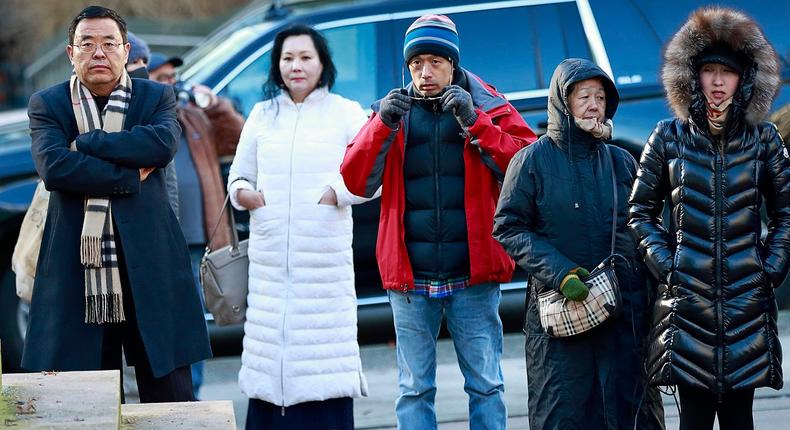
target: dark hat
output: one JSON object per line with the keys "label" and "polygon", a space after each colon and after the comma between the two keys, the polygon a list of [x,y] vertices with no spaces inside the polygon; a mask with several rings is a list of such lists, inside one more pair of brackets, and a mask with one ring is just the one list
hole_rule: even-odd
{"label": "dark hat", "polygon": [[733,69],[738,73],[742,73],[744,69],[748,64],[749,58],[743,53],[733,50],[729,45],[722,43],[718,43],[709,46],[699,53],[694,60],[695,67],[698,71],[702,65],[710,63],[722,64]]}
{"label": "dark hat", "polygon": [[149,47],[146,42],[138,37],[130,31],[127,34],[127,38],[130,45],[130,51],[128,57],[127,63],[133,63],[142,58],[147,64],[151,55]]}
{"label": "dark hat", "polygon": [[407,62],[416,55],[425,54],[432,54],[451,59],[455,65],[459,65],[460,57],[459,38],[454,22],[444,15],[429,14],[421,17],[414,21],[406,31],[404,43],[404,58]]}
{"label": "dark hat", "polygon": [[149,72],[157,69],[165,64],[170,64],[174,67],[178,67],[183,64],[183,60],[178,57],[168,57],[161,53],[156,52],[151,54],[150,60],[148,64],[148,68]]}

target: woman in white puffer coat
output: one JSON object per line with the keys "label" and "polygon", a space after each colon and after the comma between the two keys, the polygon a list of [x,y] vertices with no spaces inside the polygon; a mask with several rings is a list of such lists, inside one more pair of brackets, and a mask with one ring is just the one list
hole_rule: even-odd
{"label": "woman in white puffer coat", "polygon": [[246,429],[268,429],[353,428],[353,398],[366,395],[367,386],[362,371],[357,340],[357,311],[352,252],[352,205],[367,200],[352,195],[345,186],[339,172],[345,149],[367,118],[359,104],[329,92],[336,74],[325,39],[311,27],[294,26],[280,32],[275,38],[268,80],[266,84],[267,100],[255,105],[244,126],[229,175],[229,192],[234,208],[250,211],[249,270],[249,289],[239,384],[250,400]]}

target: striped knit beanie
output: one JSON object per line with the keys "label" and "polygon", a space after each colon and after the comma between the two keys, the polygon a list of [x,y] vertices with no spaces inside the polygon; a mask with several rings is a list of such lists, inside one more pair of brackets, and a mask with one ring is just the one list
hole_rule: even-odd
{"label": "striped knit beanie", "polygon": [[404,43],[404,58],[407,63],[413,56],[421,54],[430,54],[439,55],[451,59],[454,65],[458,65],[460,60],[459,39],[455,24],[447,16],[443,15],[430,14],[418,18],[406,31]]}

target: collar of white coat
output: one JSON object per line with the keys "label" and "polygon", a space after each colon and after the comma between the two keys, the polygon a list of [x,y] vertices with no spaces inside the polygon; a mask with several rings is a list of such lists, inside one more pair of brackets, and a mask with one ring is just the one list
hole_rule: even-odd
{"label": "collar of white coat", "polygon": [[291,98],[287,93],[283,91],[278,97],[281,105],[296,107],[298,105],[310,105],[318,102],[322,100],[329,94],[329,89],[325,86],[314,89],[308,96],[307,96],[303,102],[298,104],[294,102]]}

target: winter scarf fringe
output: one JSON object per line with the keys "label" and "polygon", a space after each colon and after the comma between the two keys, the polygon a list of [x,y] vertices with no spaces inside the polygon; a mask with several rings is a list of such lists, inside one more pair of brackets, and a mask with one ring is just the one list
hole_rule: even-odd
{"label": "winter scarf fringe", "polygon": [[[85,322],[98,324],[122,322],[125,318],[123,307],[123,300],[113,228],[110,199],[106,197],[85,198],[85,214],[80,243],[80,258],[84,268],[85,290]],[[122,130],[131,94],[131,80],[124,71],[118,84],[110,95],[109,100],[102,112],[98,112],[98,107],[89,90],[72,74],[70,84],[72,106],[79,132],[83,134],[98,129],[108,132],[117,132]],[[76,143],[72,142],[70,150],[77,151]]]}

